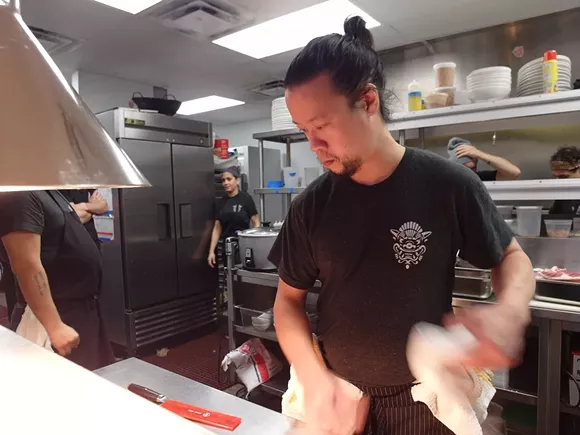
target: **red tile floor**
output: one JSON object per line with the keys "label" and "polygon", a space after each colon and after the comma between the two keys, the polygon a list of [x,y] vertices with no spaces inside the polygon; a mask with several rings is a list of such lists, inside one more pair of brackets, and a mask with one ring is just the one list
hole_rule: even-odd
{"label": "red tile floor", "polygon": [[152,355],[141,357],[142,360],[158,366],[167,370],[218,389],[223,390],[229,387],[233,384],[229,379],[229,375],[221,370],[221,361],[226,354],[228,349],[228,341],[223,329],[174,347],[169,348],[169,351],[165,357],[161,357],[154,354]]}

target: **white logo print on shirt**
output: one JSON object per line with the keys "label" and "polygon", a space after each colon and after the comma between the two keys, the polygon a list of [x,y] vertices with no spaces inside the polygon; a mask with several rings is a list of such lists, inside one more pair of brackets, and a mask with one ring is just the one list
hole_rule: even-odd
{"label": "white logo print on shirt", "polygon": [[409,269],[411,265],[417,265],[422,259],[427,249],[425,245],[429,236],[433,233],[430,231],[423,231],[422,227],[416,222],[410,221],[405,223],[397,230],[390,230],[393,236],[395,242],[393,246],[395,257],[400,264],[405,264],[406,269]]}

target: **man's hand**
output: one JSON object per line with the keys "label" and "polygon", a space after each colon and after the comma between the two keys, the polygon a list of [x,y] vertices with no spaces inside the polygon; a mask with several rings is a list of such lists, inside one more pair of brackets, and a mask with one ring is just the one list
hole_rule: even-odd
{"label": "man's hand", "polygon": [[93,203],[105,201],[105,199],[103,195],[98,191],[95,191],[89,198],[89,203]]}
{"label": "man's hand", "polygon": [[475,159],[479,159],[482,157],[483,153],[473,145],[472,145],[463,144],[458,146],[456,151],[456,155],[458,158],[465,157],[469,157]]}
{"label": "man's hand", "polygon": [[367,417],[369,404],[368,399],[363,399],[360,390],[353,385],[339,378],[324,368],[314,376],[304,382],[305,404],[305,416],[309,428],[314,429],[318,433],[337,435],[350,435],[363,433]]}
{"label": "man's hand", "polygon": [[53,328],[47,331],[53,348],[63,357],[69,355],[73,349],[77,348],[80,342],[79,334],[75,330],[64,323],[61,322]]}
{"label": "man's hand", "polygon": [[71,203],[71,205],[75,211],[79,218],[82,224],[83,223],[84,224],[90,221],[93,217],[93,215],[89,210],[87,203],[81,203],[77,204]]}
{"label": "man's hand", "polygon": [[480,307],[472,307],[460,309],[454,317],[449,319],[451,323],[459,322],[472,332],[481,342],[480,346],[469,355],[462,363],[468,366],[477,368],[504,369],[517,365],[521,359],[524,347],[524,338],[526,328],[530,322],[529,311],[513,307],[507,304],[499,304]]}

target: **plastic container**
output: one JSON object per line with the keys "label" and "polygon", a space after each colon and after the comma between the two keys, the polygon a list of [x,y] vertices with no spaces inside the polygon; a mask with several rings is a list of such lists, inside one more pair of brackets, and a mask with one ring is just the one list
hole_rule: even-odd
{"label": "plastic container", "polygon": [[283,188],[284,186],[284,181],[280,180],[271,180],[267,181],[267,188],[273,188],[271,189],[279,188]]}
{"label": "plastic container", "polygon": [[502,217],[507,220],[513,218],[513,212],[514,206],[512,205],[498,205],[496,207]]}
{"label": "plastic container", "polygon": [[294,167],[285,167],[284,169],[283,167],[283,172],[284,186],[287,188],[297,188],[299,183],[299,179],[297,171]]}
{"label": "plastic container", "polygon": [[517,222],[517,220],[515,219],[505,219],[506,224],[508,225],[513,233],[516,234],[518,233]]}
{"label": "plastic container", "polygon": [[554,219],[552,220],[545,220],[546,230],[548,237],[559,238],[566,238],[570,236],[572,225],[572,220],[568,219],[560,220]]}
{"label": "plastic container", "polygon": [[417,111],[422,110],[423,104],[422,91],[420,85],[417,81],[412,81],[408,86],[408,111]]}
{"label": "plastic container", "polygon": [[522,206],[520,207],[516,207],[517,221],[517,232],[519,236],[534,237],[539,237],[541,230],[542,206]]}
{"label": "plastic container", "polygon": [[455,87],[456,64],[452,62],[437,63],[433,68],[435,73],[435,88],[448,87]]}
{"label": "plastic container", "polygon": [[425,99],[425,109],[431,109],[445,107],[448,105],[449,95],[445,93],[432,93],[427,95]]}
{"label": "plastic container", "polygon": [[543,64],[543,92],[548,94],[552,93],[556,93],[558,90],[558,69],[557,52],[554,50],[549,50],[544,53]]}
{"label": "plastic container", "polygon": [[434,89],[434,93],[444,93],[448,95],[448,99],[447,104],[449,106],[455,105],[455,101],[456,89],[455,87],[442,87]]}

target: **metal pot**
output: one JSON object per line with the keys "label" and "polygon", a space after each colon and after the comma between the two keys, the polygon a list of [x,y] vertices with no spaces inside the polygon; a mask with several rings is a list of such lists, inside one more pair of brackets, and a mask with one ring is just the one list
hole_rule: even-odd
{"label": "metal pot", "polygon": [[263,227],[259,227],[238,232],[241,259],[243,267],[250,270],[276,270],[276,267],[267,258],[274,243],[279,233],[279,228]]}

